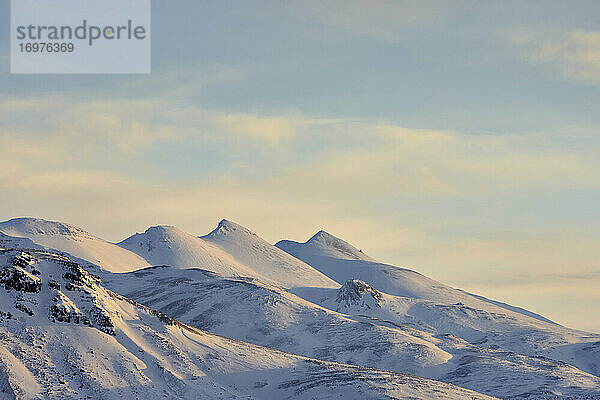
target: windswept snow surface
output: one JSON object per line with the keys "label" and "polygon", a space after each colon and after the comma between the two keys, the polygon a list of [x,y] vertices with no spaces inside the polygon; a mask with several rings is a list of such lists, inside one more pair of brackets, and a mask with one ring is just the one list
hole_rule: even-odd
{"label": "windswept snow surface", "polygon": [[230,221],[222,220],[214,231],[205,236],[196,237],[171,226],[154,226],[142,233],[126,239],[117,245],[137,254],[154,266],[170,266],[180,268],[200,268],[227,276],[243,276],[256,278],[262,281],[286,288],[296,288],[308,285],[312,287],[335,288],[340,287],[337,283],[329,279],[310,266],[268,243],[247,229]]}
{"label": "windswept snow surface", "polygon": [[268,282],[274,281],[283,286],[289,288],[316,287],[329,288],[339,288],[339,284],[307,264],[272,245],[246,228],[230,221],[222,220],[214,230],[201,238],[217,246],[232,256],[238,261],[254,271],[258,276],[266,277]]}
{"label": "windswept snow surface", "polygon": [[278,242],[275,246],[285,251],[291,255],[305,262],[329,277],[340,283],[355,279],[359,279],[384,292],[392,295],[432,300],[457,302],[472,297],[414,271],[407,269],[380,263],[369,257],[348,243],[324,231],[320,231],[304,243],[300,243],[286,240]]}
{"label": "windswept snow surface", "polygon": [[0,232],[13,237],[26,238],[43,247],[64,252],[113,272],[125,272],[145,267],[149,265],[147,261],[135,254],[97,237],[75,226],[63,223],[34,218],[16,218],[0,223]]}
{"label": "windswept snow surface", "polygon": [[339,302],[339,291],[308,289],[294,291],[300,296],[324,307],[352,316],[359,320],[391,326],[399,324],[434,334],[452,334],[476,345],[491,349],[498,349],[535,357],[541,356],[572,364],[583,371],[598,376],[600,372],[600,335],[588,333],[566,328],[532,312],[464,292],[450,287],[407,269],[381,263],[369,258],[344,241],[321,231],[306,242],[280,241],[275,245],[339,282],[346,282],[358,279],[380,292],[377,307],[369,306],[363,302],[351,304]]}
{"label": "windswept snow surface", "polygon": [[153,266],[169,266],[179,268],[192,268],[197,267],[207,269],[226,276],[252,276],[256,273],[237,261],[230,255],[213,244],[171,226],[154,226],[149,228],[143,233],[136,234],[117,244],[138,255],[148,261]]}
{"label": "windswept snow surface", "polygon": [[129,273],[103,277],[106,286],[117,292],[198,328],[226,336],[296,354],[367,367],[377,363],[379,368],[423,375],[422,371],[446,369],[444,364],[453,356],[440,349],[433,343],[400,330],[366,323],[357,322],[340,314],[315,305],[281,289],[253,279],[235,278],[226,278],[210,272],[197,269],[182,270],[165,267],[153,267]]}
{"label": "windswept snow surface", "polygon": [[510,312],[519,313],[544,322],[553,323],[545,318],[529,311],[520,308],[489,300],[481,296],[476,296],[443,284],[412,270],[378,262],[346,242],[321,230],[306,242],[302,243],[286,240],[279,241],[275,246],[287,252],[291,255],[305,262],[326,275],[340,283],[354,279],[358,279],[387,294],[409,298],[428,300],[445,304],[456,303],[463,303],[470,306],[483,307],[490,306],[494,309],[504,309]]}
{"label": "windswept snow surface", "polygon": [[[538,357],[522,355],[500,349],[472,344],[449,333],[427,332],[389,321],[365,316],[383,307],[393,297],[379,292],[362,281],[348,281],[339,289],[330,307],[341,310],[336,312],[309,302],[281,289],[250,279],[225,278],[211,272],[199,270],[181,270],[165,267],[154,267],[130,273],[104,277],[105,284],[112,289],[195,327],[237,339],[293,353],[324,360],[409,373],[445,381],[488,394],[508,398],[526,394],[528,398],[546,399],[549,391],[574,398],[599,395],[600,378],[559,361]],[[514,332],[514,339],[520,340],[526,337]],[[356,310],[361,314],[347,313],[350,309]]]}
{"label": "windswept snow surface", "polygon": [[[449,287],[411,270],[381,263],[342,240],[322,230],[305,243],[281,241],[275,247],[240,225],[224,220],[208,235],[197,237],[170,226],[156,226],[114,245],[71,225],[30,218],[20,218],[0,223],[0,248],[5,256],[0,265],[0,398],[117,398],[161,398],[329,398],[341,395],[351,398],[407,398],[411,392],[417,398],[462,398],[464,393],[432,381],[411,381],[399,389],[395,384],[409,378],[397,374],[408,373],[442,381],[501,398],[554,399],[600,399],[600,335],[569,329],[529,311]],[[103,283],[88,272],[102,276]]]}
{"label": "windswept snow surface", "polygon": [[198,330],[105,289],[100,280],[64,256],[43,251],[0,250],[0,304],[2,308],[0,331],[0,397],[15,399],[176,399],[343,399],[360,398],[383,399],[492,399],[486,396],[445,383],[392,372],[316,360],[249,344]]}
{"label": "windswept snow surface", "polygon": [[26,238],[10,236],[0,232],[0,249],[16,248],[25,249],[36,249],[40,250],[43,249],[43,246],[38,245],[29,239]]}

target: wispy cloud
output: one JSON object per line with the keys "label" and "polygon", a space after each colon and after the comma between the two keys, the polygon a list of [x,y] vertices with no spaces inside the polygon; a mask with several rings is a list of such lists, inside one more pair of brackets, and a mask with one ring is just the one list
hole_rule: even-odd
{"label": "wispy cloud", "polygon": [[[83,169],[96,157],[94,168],[110,169],[110,164],[102,164],[100,158],[110,155],[112,162],[149,152],[162,144],[185,143],[189,147],[221,146],[232,142],[221,139],[228,136],[241,143],[241,147],[230,151],[248,152],[243,144],[266,145],[270,150],[254,155],[279,164],[277,175],[267,175],[261,184],[281,188],[287,186],[300,197],[316,188],[325,193],[335,194],[365,190],[406,199],[451,197],[472,199],[492,195],[578,187],[597,188],[600,169],[597,150],[600,146],[598,136],[588,131],[579,132],[576,145],[565,146],[565,138],[558,132],[521,134],[517,135],[470,135],[449,131],[408,128],[389,123],[344,119],[313,118],[296,113],[268,116],[246,113],[231,113],[208,110],[186,103],[175,103],[171,101],[137,100],[94,101],[81,103],[53,97],[50,101],[20,99],[13,102],[4,101],[7,105],[0,113],[3,120],[0,154],[5,161],[20,162],[27,160],[34,168],[47,170],[57,165]],[[296,162],[278,159],[277,154],[283,152],[303,154]],[[360,189],[354,186],[361,181]]]}
{"label": "wispy cloud", "polygon": [[[359,190],[408,199],[458,198],[467,199],[483,198],[492,195],[503,195],[553,189],[580,187],[598,187],[597,178],[600,174],[600,164],[595,155],[563,148],[551,143],[556,139],[554,134],[508,135],[503,136],[481,135],[468,135],[452,132],[408,128],[387,124],[375,124],[363,123],[344,129],[344,135],[361,134],[371,143],[368,147],[336,150],[310,168],[301,167],[295,170],[285,182],[291,182],[289,190],[294,190],[299,181],[325,192],[353,192]],[[598,146],[598,139],[590,135],[587,142],[590,147]],[[355,186],[360,181],[360,189]]]}
{"label": "wispy cloud", "polygon": [[567,33],[548,35],[534,34],[530,32],[518,32],[511,35],[514,44],[519,48],[524,59],[534,65],[548,68],[559,74],[564,78],[590,84],[600,84],[600,31],[572,31]]}
{"label": "wispy cloud", "polygon": [[[285,237],[302,241],[318,229],[327,229],[358,245],[368,254],[396,264],[412,267],[440,279],[470,289],[484,288],[472,278],[484,276],[507,282],[507,295],[518,294],[510,289],[512,280],[536,277],[547,282],[584,276],[598,270],[597,230],[593,229],[593,215],[585,230],[563,225],[555,209],[536,211],[575,192],[599,190],[600,163],[598,138],[594,130],[577,130],[577,140],[567,139],[561,131],[497,136],[405,127],[390,122],[355,119],[325,119],[294,113],[266,115],[208,110],[188,102],[134,100],[77,102],[55,97],[52,101],[20,99],[1,109],[0,160],[0,209],[6,218],[21,215],[35,215],[79,224],[114,241],[150,224],[170,223],[197,234],[209,230],[221,216],[231,218],[251,227],[271,241]],[[267,167],[244,179],[223,160],[221,169],[206,174],[192,165],[169,170],[174,179],[157,179],[144,169],[157,168],[152,159],[162,147],[179,143],[193,153],[225,149],[234,157],[253,157]],[[530,201],[526,217],[513,215],[512,205],[516,198],[521,203]],[[510,233],[503,236],[497,232],[501,228]],[[490,209],[502,211],[489,217]]]}
{"label": "wispy cloud", "polygon": [[269,117],[240,113],[217,115],[213,119],[213,125],[220,134],[225,134],[234,135],[242,139],[250,139],[255,140],[269,144],[276,144],[280,143],[284,140],[293,137],[296,133],[297,128],[307,123],[306,119],[296,116],[287,116]]}
{"label": "wispy cloud", "polygon": [[[225,137],[229,143],[233,141],[258,145],[277,146],[294,137],[300,128],[316,124],[328,124],[330,120],[310,119],[294,113],[269,116],[247,113],[234,113],[211,110],[189,103],[167,98],[160,100],[127,100],[121,99],[86,101],[57,96],[46,98],[0,100],[0,112],[3,148],[6,157],[25,156],[28,151],[37,161],[64,155],[73,160],[83,157],[120,153],[124,155],[140,154],[162,143],[180,143],[187,140],[191,144],[223,142]],[[45,144],[43,148],[38,145],[42,140]]]}

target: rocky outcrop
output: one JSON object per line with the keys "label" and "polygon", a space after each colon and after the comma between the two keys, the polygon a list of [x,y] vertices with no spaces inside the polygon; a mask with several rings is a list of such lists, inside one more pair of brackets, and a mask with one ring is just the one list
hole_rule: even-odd
{"label": "rocky outcrop", "polygon": [[337,292],[336,300],[340,305],[342,307],[351,307],[356,306],[369,308],[376,307],[381,307],[382,295],[381,293],[363,281],[357,279],[353,279],[345,282],[343,286]]}
{"label": "rocky outcrop", "polygon": [[12,290],[24,292],[35,293],[39,292],[42,286],[41,279],[31,273],[20,267],[12,266],[7,266],[0,269],[0,285],[3,285],[6,290]]}

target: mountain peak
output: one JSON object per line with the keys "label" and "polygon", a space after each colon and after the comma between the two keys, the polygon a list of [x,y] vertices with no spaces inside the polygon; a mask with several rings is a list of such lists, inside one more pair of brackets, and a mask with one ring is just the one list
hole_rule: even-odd
{"label": "mountain peak", "polygon": [[138,246],[142,242],[164,241],[166,240],[171,241],[186,236],[192,236],[182,231],[177,227],[169,225],[155,225],[148,228],[142,233],[137,233],[121,241],[118,245],[131,251],[132,251],[131,245],[136,242]]}
{"label": "mountain peak", "polygon": [[242,226],[232,221],[225,219],[223,219],[219,222],[218,227],[221,228],[227,228],[234,229],[241,228]]}
{"label": "mountain peak", "polygon": [[307,264],[276,247],[248,229],[236,223],[223,219],[213,231],[199,238],[216,246],[231,256],[238,262],[246,266],[263,280],[286,288],[303,287],[307,285],[335,288],[340,287],[337,283],[316,270]]}
{"label": "mountain peak", "polygon": [[213,237],[225,235],[234,232],[240,233],[248,235],[252,235],[257,236],[248,229],[236,223],[226,219],[222,219],[214,230],[209,233],[206,237]]}
{"label": "mountain peak", "polygon": [[381,307],[382,295],[380,292],[361,280],[356,279],[352,279],[345,282],[337,292],[336,301],[344,307],[350,307],[356,305],[367,308]]}
{"label": "mountain peak", "polygon": [[334,253],[338,256],[342,256],[342,258],[346,258],[360,260],[367,260],[371,261],[372,259],[363,253],[362,250],[358,249],[347,242],[329,233],[324,230],[320,230],[307,241],[306,244],[312,246],[319,248],[319,249],[328,253]]}
{"label": "mountain peak", "polygon": [[47,220],[39,218],[25,217],[18,218],[14,218],[0,223],[0,231],[11,236],[44,235],[59,235],[68,236],[91,237],[92,235],[82,229],[72,225],[60,222]]}
{"label": "mountain peak", "polygon": [[324,230],[319,230],[318,232],[311,237],[308,241],[309,242],[319,241],[321,242],[326,241],[330,242],[335,241],[342,241],[342,240]]}
{"label": "mountain peak", "polygon": [[16,247],[24,244],[28,248],[32,247],[28,241],[16,241],[14,238],[26,238],[36,244],[35,248],[53,249],[96,265],[113,272],[121,272],[147,266],[149,264],[137,255],[93,235],[80,228],[69,224],[37,218],[15,218],[8,221],[0,222],[0,231],[11,238],[2,238],[6,243],[13,245],[5,247]]}
{"label": "mountain peak", "polygon": [[158,234],[160,235],[178,233],[183,232],[178,228],[174,226],[170,225],[154,225],[156,226],[151,226],[143,233],[148,234]]}

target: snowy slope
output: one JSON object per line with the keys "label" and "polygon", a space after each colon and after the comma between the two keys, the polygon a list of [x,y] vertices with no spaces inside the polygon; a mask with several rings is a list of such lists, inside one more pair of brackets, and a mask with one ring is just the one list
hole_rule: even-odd
{"label": "snowy slope", "polygon": [[117,244],[110,243],[72,225],[35,218],[16,218],[0,223],[0,232],[11,237],[28,239],[40,246],[68,254],[79,260],[83,260],[112,272],[126,272],[153,265],[167,265],[181,268],[200,267],[228,276],[246,276],[258,278],[262,281],[288,288],[294,288],[306,286],[315,287],[336,288],[341,286],[310,266],[268,243],[245,228],[223,219],[214,231],[203,237],[196,237],[171,226],[154,226],[141,233],[135,234]]}
{"label": "snowy slope", "polygon": [[[334,305],[345,311],[356,306],[362,315],[346,316],[318,306],[277,288],[254,280],[225,278],[209,272],[195,269],[187,271],[164,267],[156,267],[125,274],[106,276],[103,281],[112,289],[198,328],[241,340],[310,357],[362,366],[370,366],[434,378],[499,397],[527,394],[528,398],[545,399],[548,391],[582,399],[600,394],[600,378],[584,372],[570,365],[549,359],[527,356],[469,343],[453,335],[424,332],[402,325],[363,316],[373,309],[378,309],[395,297],[383,294],[359,281],[348,283],[338,290]],[[516,340],[527,338],[516,333],[522,332],[513,327]]]}
{"label": "snowy slope", "polygon": [[203,237],[196,237],[171,226],[153,226],[143,233],[134,235],[117,244],[123,248],[139,255],[151,264],[184,268],[198,267],[226,276],[241,276],[252,277],[268,283],[284,287],[300,287],[308,284],[319,287],[336,288],[340,286],[306,264],[271,245],[245,228],[223,219],[214,231]]}
{"label": "snowy slope", "polygon": [[255,272],[257,276],[264,277],[269,281],[276,281],[279,285],[289,288],[315,287],[332,288],[338,288],[340,285],[312,267],[272,245],[249,230],[230,221],[222,220],[218,225],[216,229],[200,238],[215,245]]}
{"label": "snowy slope", "polygon": [[16,248],[21,249],[33,249],[42,250],[43,246],[38,245],[34,243],[34,242],[27,238],[18,237],[10,236],[0,232],[0,249]]}
{"label": "snowy slope", "polygon": [[[37,262],[25,258],[3,272],[0,295],[0,393],[43,393],[43,397],[70,398],[82,384],[74,382],[61,362],[68,359],[72,368],[82,363],[91,391],[103,398],[144,396],[155,398],[176,393],[177,398],[194,398],[192,394],[210,398],[242,396],[284,398],[299,394],[298,388],[281,392],[284,384],[276,378],[267,385],[254,381],[240,389],[237,378],[214,376],[216,366],[211,366],[211,388],[205,385],[208,378],[188,375],[191,370],[202,367],[194,359],[197,349],[231,350],[221,342],[191,340],[185,333],[201,329],[254,344],[229,341],[248,348],[232,362],[250,369],[258,376],[274,372],[313,388],[301,394],[319,398],[330,390],[326,378],[314,380],[314,373],[294,362],[272,369],[261,364],[247,364],[251,354],[282,354],[322,365],[344,363],[342,376],[357,367],[373,368],[420,375],[503,398],[549,399],[553,398],[600,399],[600,336],[565,328],[534,313],[458,290],[426,277],[414,271],[380,263],[344,241],[322,231],[305,243],[281,241],[275,247],[245,228],[224,219],[212,233],[199,238],[169,226],[152,227],[115,245],[70,225],[29,218],[0,222],[0,248],[31,248]],[[71,282],[81,277],[65,275],[74,260],[102,277],[108,288],[127,297],[116,296],[93,279],[85,284]],[[361,385],[376,397],[393,391],[393,385],[377,386],[379,370],[369,385],[352,379],[352,393]],[[110,357],[99,365],[86,363],[98,355],[81,355],[97,341]],[[39,346],[26,341],[22,333],[33,328],[31,337],[50,335],[52,346]],[[174,353],[159,348],[163,340],[180,349]],[[140,343],[138,338],[148,333],[162,339]],[[161,311],[164,315],[131,303],[129,298]],[[191,328],[171,321],[166,315],[195,326]],[[39,251],[42,247],[60,250],[60,255]],[[40,371],[29,358],[45,360]],[[431,391],[428,397],[417,390],[417,398],[437,398]],[[2,292],[7,283],[20,289]],[[106,377],[102,387],[91,384]],[[197,331],[197,335],[225,339]],[[278,382],[274,392],[264,389]],[[107,333],[115,342],[103,340]],[[173,267],[151,267],[147,265],[168,265]],[[135,272],[113,273],[141,268]],[[70,389],[63,390],[62,379]],[[68,351],[60,339],[67,340]]]}
{"label": "snowy slope", "polygon": [[41,251],[1,250],[0,255],[0,303],[2,310],[0,332],[0,396],[4,398],[35,399],[121,399],[200,399],[287,399],[338,398],[484,399],[489,397],[444,383],[407,375],[316,360],[236,341],[195,329],[105,289],[100,280],[63,256]]}
{"label": "snowy slope", "polygon": [[[410,270],[380,263],[368,258],[354,256],[361,253],[346,242],[322,231],[305,243],[282,241],[275,245],[285,250],[336,280],[343,282],[361,281],[378,292],[377,306],[368,305],[374,300],[364,300],[373,296],[364,292],[359,302],[341,302],[339,291],[322,289],[304,289],[294,291],[300,296],[324,307],[354,316],[358,319],[386,325],[401,324],[434,334],[452,334],[474,344],[488,348],[514,352],[530,356],[543,356],[570,363],[589,373],[600,376],[600,336],[563,327],[532,312],[457,290]],[[341,253],[338,248],[345,248]]]}
{"label": "snowy slope", "polygon": [[278,242],[275,246],[303,261],[340,283],[354,279],[358,279],[367,283],[382,292],[392,295],[433,301],[444,304],[463,303],[470,306],[483,307],[491,306],[495,309],[504,308],[508,311],[523,314],[547,322],[551,322],[543,317],[531,312],[497,302],[493,302],[479,296],[475,296],[463,291],[455,289],[412,270],[378,262],[346,242],[324,231],[320,231],[304,243],[285,240]]}
{"label": "snowy slope", "polygon": [[371,366],[377,364],[379,368],[423,375],[427,370],[446,370],[445,363],[453,356],[438,348],[431,342],[397,329],[356,322],[340,314],[315,305],[276,287],[251,279],[223,277],[210,272],[197,269],[184,270],[165,267],[152,267],[129,273],[110,276],[105,274],[103,280],[110,289],[158,310],[176,319],[203,330],[292,353],[362,366]]}
{"label": "snowy slope", "polygon": [[16,218],[0,223],[0,232],[10,236],[29,239],[35,243],[48,249],[52,249],[67,253],[113,272],[121,272],[130,271],[148,266],[148,262],[137,255],[116,245],[99,238],[77,227],[68,224],[35,218]]}
{"label": "snowy slope", "polygon": [[[492,306],[474,307],[460,303],[446,304],[423,300],[389,295],[378,291],[362,281],[347,281],[338,292],[333,291],[326,297],[322,291],[319,304],[349,316],[357,320],[387,326],[406,326],[436,335],[451,334],[481,348],[511,352],[533,357],[545,357],[561,362],[567,362],[590,374],[600,375],[600,335],[583,332],[567,328],[551,322],[546,322],[533,318]],[[356,283],[369,289],[357,290]],[[343,294],[354,291],[353,297]]]}
{"label": "snowy slope", "polygon": [[170,266],[180,268],[200,267],[227,276],[254,276],[255,273],[228,254],[213,244],[182,231],[172,226],[154,226],[149,228],[143,233],[132,236],[117,244],[121,247],[137,254],[155,266]]}
{"label": "snowy slope", "polygon": [[352,279],[359,279],[384,292],[393,295],[449,302],[461,301],[468,296],[450,287],[426,277],[417,272],[407,269],[380,263],[367,256],[346,242],[321,230],[305,243],[300,243],[286,240],[278,242],[275,246],[310,265],[335,281],[342,283]]}
{"label": "snowy slope", "polygon": [[[369,257],[360,250],[353,246],[349,243],[323,230],[321,230],[311,237],[306,244],[305,251],[312,250],[312,253],[316,255],[327,256],[337,259],[354,260],[360,260],[370,262],[377,262],[373,258]],[[289,241],[281,241],[275,246],[280,247],[279,244],[284,243]]]}

